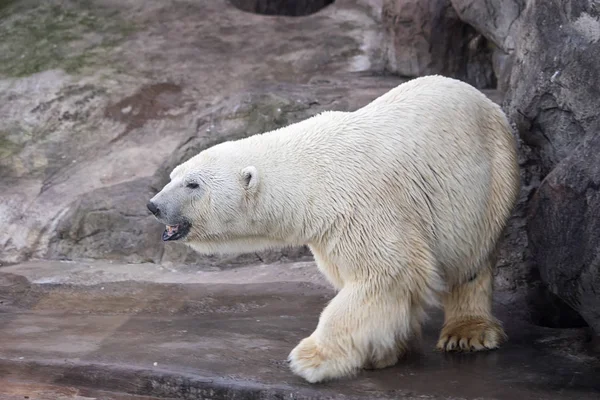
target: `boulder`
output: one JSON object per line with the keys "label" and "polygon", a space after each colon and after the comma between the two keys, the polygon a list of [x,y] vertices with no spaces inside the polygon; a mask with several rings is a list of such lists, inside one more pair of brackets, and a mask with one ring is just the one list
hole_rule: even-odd
{"label": "boulder", "polygon": [[460,19],[466,24],[472,27],[489,41],[492,48],[492,63],[497,82],[498,90],[507,91],[511,71],[515,46],[515,38],[520,28],[520,22],[527,0],[488,0],[484,1],[470,0],[450,0]]}
{"label": "boulder", "polygon": [[507,53],[513,52],[515,45],[515,36],[518,31],[518,25],[519,19],[526,5],[526,0],[497,0],[489,1],[467,0],[450,0],[454,9],[461,20],[474,28],[492,42],[500,49]]}
{"label": "boulder", "polygon": [[597,335],[600,335],[600,152],[600,134],[585,140],[546,177],[532,199],[530,209],[528,232],[532,254],[540,270],[541,277],[551,291],[557,295],[579,313]]}
{"label": "boulder", "polygon": [[516,124],[523,142],[533,151],[529,160],[540,166],[542,176],[546,175],[581,143],[586,136],[598,134],[600,127],[598,112],[600,101],[600,26],[598,7],[590,0],[571,0],[568,7],[563,7],[562,2],[532,0],[524,12],[522,25],[528,29],[521,29],[517,37],[516,57],[507,98],[507,109],[511,118]]}
{"label": "boulder", "polygon": [[58,220],[49,240],[46,258],[53,259],[90,259],[99,258],[109,260],[123,260],[127,262],[146,262],[159,261],[162,251],[161,246],[157,246],[158,240],[163,229],[145,209],[145,205],[151,193],[149,186],[151,178],[141,178],[136,180],[123,183],[89,192],[82,196],[67,208],[67,212]]}
{"label": "boulder", "polygon": [[492,49],[485,38],[469,25],[461,21],[449,0],[384,0],[382,10],[382,22],[386,32],[386,70],[402,76],[414,77],[430,74],[440,74],[464,80],[479,88],[491,88],[497,86],[492,63]]}
{"label": "boulder", "polygon": [[[370,1],[337,2],[312,15],[300,17],[271,17],[241,11],[228,1],[199,1],[168,4],[158,0],[149,0],[140,5],[129,2],[84,2],[51,0],[34,4],[4,1],[0,9],[0,58],[0,222],[5,227],[0,234],[0,262],[17,262],[32,258],[119,258],[129,261],[160,260],[171,255],[155,237],[142,200],[151,194],[145,186],[167,160],[179,160],[182,144],[191,137],[206,136],[212,122],[232,117],[238,124],[234,136],[312,115],[336,98],[310,94],[310,107],[303,103],[288,116],[285,107],[278,118],[268,111],[264,119],[271,122],[260,126],[262,108],[255,115],[231,117],[234,107],[245,108],[240,99],[254,84],[283,82],[301,89],[310,82],[337,81],[338,97],[360,83],[362,71],[381,70],[382,58],[379,46],[382,29]],[[281,91],[262,105],[276,112],[281,102],[296,101]],[[227,137],[230,128],[223,128],[210,138],[217,141]],[[192,262],[193,256],[172,254],[172,259]],[[340,97],[336,104],[353,106]]]}
{"label": "boulder", "polygon": [[[597,303],[590,302],[592,293],[600,291],[597,275],[596,252],[593,244],[597,236],[594,218],[599,207],[595,180],[598,147],[596,138],[600,132],[600,31],[599,10],[594,1],[574,0],[567,2],[530,0],[520,17],[520,28],[515,36],[514,61],[505,106],[511,120],[515,122],[522,144],[523,198],[531,202],[522,204],[518,212],[528,214],[526,227],[527,237],[522,248],[527,268],[521,269],[520,276],[514,278],[535,287],[538,275],[546,288],[572,306],[597,332],[598,324]],[[553,320],[556,309],[537,298],[539,319]]]}

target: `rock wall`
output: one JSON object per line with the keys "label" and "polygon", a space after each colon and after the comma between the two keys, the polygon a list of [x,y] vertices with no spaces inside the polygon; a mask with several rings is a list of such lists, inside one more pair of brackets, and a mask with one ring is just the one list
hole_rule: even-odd
{"label": "rock wall", "polygon": [[575,309],[596,332],[600,334],[600,293],[598,236],[599,230],[597,219],[600,212],[600,198],[598,194],[598,165],[600,122],[600,7],[597,2],[584,0],[560,1],[529,0],[521,16],[520,28],[515,34],[514,64],[511,74],[506,107],[511,119],[515,122],[527,152],[527,161],[524,167],[530,192],[526,230],[530,245],[532,269],[538,270],[545,287]]}
{"label": "rock wall", "polygon": [[384,0],[382,8],[382,23],[386,30],[385,53],[387,70],[400,76],[413,77],[431,74],[440,74],[464,80],[479,88],[496,88],[496,79],[493,69],[492,55],[493,50],[488,41],[471,26],[460,19],[449,0]]}
{"label": "rock wall", "polygon": [[272,17],[244,12],[227,1],[146,2],[101,0],[96,2],[50,1],[32,5],[25,2],[5,2],[0,5],[0,188],[0,220],[5,227],[0,235],[0,262],[13,263],[32,258],[93,258],[197,264],[199,268],[255,263],[267,260],[307,257],[307,251],[300,249],[235,258],[199,257],[176,245],[166,247],[160,240],[160,227],[148,217],[145,207],[156,171],[179,162],[204,146],[298,121],[328,108],[356,108],[400,82],[396,79],[363,79],[362,73],[380,69],[381,50],[377,47],[383,32],[370,2],[344,2],[304,17]]}

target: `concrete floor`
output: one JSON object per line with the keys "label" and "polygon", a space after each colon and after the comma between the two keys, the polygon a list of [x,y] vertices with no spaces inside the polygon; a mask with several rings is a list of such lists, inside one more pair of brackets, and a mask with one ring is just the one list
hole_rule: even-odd
{"label": "concrete floor", "polygon": [[202,272],[190,268],[174,270],[151,264],[74,263],[40,261],[0,268],[0,399],[79,399],[149,400],[158,398],[197,399],[355,399],[600,399],[600,361],[584,351],[585,330],[556,330],[531,326],[519,320],[509,306],[498,304],[498,315],[505,324],[511,340],[498,351],[476,354],[442,354],[433,350],[442,316],[436,311],[425,327],[425,341],[421,354],[415,354],[390,369],[362,372],[355,379],[312,385],[291,374],[285,360],[291,349],[314,329],[320,311],[332,294],[312,263],[266,265],[226,271]]}

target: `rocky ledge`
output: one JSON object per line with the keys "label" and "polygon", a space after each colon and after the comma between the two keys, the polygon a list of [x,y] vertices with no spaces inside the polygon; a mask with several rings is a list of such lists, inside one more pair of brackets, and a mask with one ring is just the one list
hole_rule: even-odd
{"label": "rocky ledge", "polygon": [[277,263],[209,272],[187,267],[167,268],[152,264],[124,264],[105,262],[56,262],[39,261],[1,268],[0,276],[0,397],[21,395],[40,400],[43,394],[62,393],[60,399],[127,399],[126,395],[187,399],[520,399],[597,399],[600,388],[597,373],[600,363],[585,353],[585,334],[581,329],[564,330],[536,327],[520,319],[508,297],[500,292],[496,305],[497,313],[506,325],[511,340],[497,352],[447,355],[434,349],[442,317],[435,311],[425,327],[423,348],[392,368],[376,371],[362,371],[358,378],[311,385],[291,373],[285,360],[290,350],[314,329],[320,311],[333,293],[323,282],[313,262]]}

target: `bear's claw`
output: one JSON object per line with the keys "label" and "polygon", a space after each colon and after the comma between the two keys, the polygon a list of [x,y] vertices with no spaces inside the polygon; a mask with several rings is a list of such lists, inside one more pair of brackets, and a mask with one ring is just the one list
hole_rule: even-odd
{"label": "bear's claw", "polygon": [[477,317],[479,318],[468,318],[449,322],[444,325],[437,346],[438,350],[449,352],[456,351],[480,351],[498,348],[507,338],[499,322]]}

